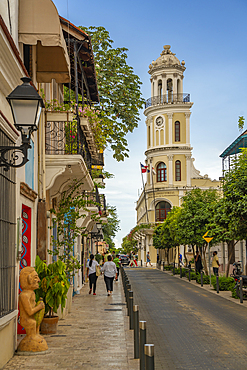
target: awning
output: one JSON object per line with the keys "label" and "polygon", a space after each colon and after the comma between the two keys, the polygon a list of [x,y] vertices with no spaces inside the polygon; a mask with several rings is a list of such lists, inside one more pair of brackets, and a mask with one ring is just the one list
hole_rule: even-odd
{"label": "awning", "polygon": [[37,45],[37,82],[49,83],[54,78],[57,83],[68,83],[70,80],[70,64],[66,44],[64,39],[59,17],[56,7],[51,0],[19,0],[19,42],[29,45]]}

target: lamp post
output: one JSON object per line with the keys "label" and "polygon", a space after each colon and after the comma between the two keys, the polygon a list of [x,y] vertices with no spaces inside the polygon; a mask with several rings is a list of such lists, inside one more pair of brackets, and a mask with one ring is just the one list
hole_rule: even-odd
{"label": "lamp post", "polygon": [[4,171],[8,171],[9,167],[20,168],[28,162],[27,153],[28,149],[31,148],[30,142],[31,134],[38,129],[39,120],[42,108],[44,108],[44,102],[34,87],[30,85],[31,78],[23,77],[22,80],[23,84],[16,87],[6,98],[10,105],[16,129],[21,132],[22,144],[19,146],[0,146],[0,167],[4,167]]}

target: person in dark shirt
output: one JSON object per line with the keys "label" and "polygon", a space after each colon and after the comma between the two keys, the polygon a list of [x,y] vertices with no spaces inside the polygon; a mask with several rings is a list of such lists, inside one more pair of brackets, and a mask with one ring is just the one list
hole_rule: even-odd
{"label": "person in dark shirt", "polygon": [[196,252],[195,258],[194,256],[195,260],[195,265],[196,273],[199,273],[200,274],[202,269],[203,269],[201,258],[201,257],[198,250]]}

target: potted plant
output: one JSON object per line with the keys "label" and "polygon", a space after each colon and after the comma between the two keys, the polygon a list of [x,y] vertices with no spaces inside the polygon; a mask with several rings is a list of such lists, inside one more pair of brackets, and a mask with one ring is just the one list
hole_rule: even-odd
{"label": "potted plant", "polygon": [[58,320],[58,316],[54,315],[54,313],[57,313],[58,307],[61,306],[62,313],[66,303],[67,293],[70,286],[68,279],[65,272],[66,268],[65,264],[60,260],[59,260],[48,265],[37,256],[35,263],[35,268],[37,272],[40,279],[39,288],[35,291],[36,295],[36,301],[39,301],[42,297],[45,304],[45,316],[41,324],[41,332],[44,334],[51,334],[56,333]]}

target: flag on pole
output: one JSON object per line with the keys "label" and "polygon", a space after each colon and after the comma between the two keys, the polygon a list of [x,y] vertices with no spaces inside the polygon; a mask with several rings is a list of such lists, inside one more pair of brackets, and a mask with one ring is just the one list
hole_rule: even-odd
{"label": "flag on pole", "polygon": [[148,166],[143,166],[145,165],[141,164],[141,172],[144,173],[148,172],[149,173],[150,172],[148,168]]}
{"label": "flag on pole", "polygon": [[152,168],[152,174],[156,175],[156,172],[153,166]]}

